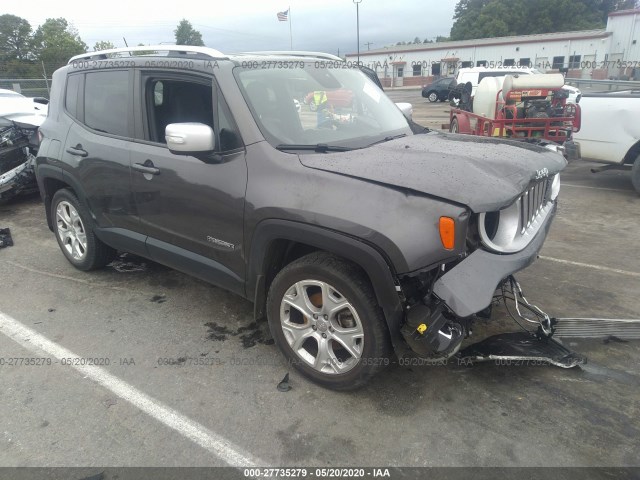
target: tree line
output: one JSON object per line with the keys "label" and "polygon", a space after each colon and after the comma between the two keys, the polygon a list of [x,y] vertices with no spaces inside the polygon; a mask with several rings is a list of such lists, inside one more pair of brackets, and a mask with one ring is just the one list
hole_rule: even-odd
{"label": "tree line", "polygon": [[[63,18],[49,18],[41,25],[34,29],[26,19],[10,14],[0,15],[0,78],[29,78],[42,77],[45,72],[49,77],[54,70],[66,64],[71,57],[89,51],[89,47],[81,38],[76,28]],[[201,33],[193,28],[189,20],[183,19],[178,24],[174,32],[176,45],[204,45]],[[115,48],[115,44],[110,41],[97,41],[93,47],[93,51]]]}
{"label": "tree line", "polygon": [[398,41],[395,46],[436,43],[448,41],[548,33],[605,28],[609,12],[629,9],[640,8],[640,0],[459,0],[456,5],[453,19],[454,21],[449,37],[443,36],[421,38],[416,36],[413,41]]}
{"label": "tree line", "polygon": [[450,40],[467,40],[472,39],[535,34],[594,29],[600,29],[606,26],[609,12],[637,8],[640,4],[639,0],[460,0],[455,7],[454,22],[450,32]]}

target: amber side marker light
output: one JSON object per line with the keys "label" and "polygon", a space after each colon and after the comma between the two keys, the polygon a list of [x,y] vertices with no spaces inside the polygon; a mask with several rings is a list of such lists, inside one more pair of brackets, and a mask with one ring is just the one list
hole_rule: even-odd
{"label": "amber side marker light", "polygon": [[453,219],[449,217],[440,217],[439,222],[439,227],[440,237],[443,247],[448,250],[453,250],[455,245],[455,223]]}

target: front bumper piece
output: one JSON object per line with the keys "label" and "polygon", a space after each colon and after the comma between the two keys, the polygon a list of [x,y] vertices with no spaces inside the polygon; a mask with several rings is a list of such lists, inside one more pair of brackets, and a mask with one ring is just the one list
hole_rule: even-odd
{"label": "front bumper piece", "polygon": [[515,253],[502,255],[478,249],[444,275],[435,283],[433,291],[438,298],[442,300],[455,315],[461,318],[469,317],[489,307],[492,301],[496,289],[503,279],[527,267],[537,258],[538,254],[544,243],[557,208],[555,206],[545,220],[545,223],[530,243],[522,250]]}

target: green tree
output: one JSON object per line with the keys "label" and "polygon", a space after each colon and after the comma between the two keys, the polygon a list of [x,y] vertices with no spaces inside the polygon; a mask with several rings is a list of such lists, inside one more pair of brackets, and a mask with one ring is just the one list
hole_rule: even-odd
{"label": "green tree", "polygon": [[42,62],[55,68],[65,65],[72,56],[83,53],[87,51],[87,46],[80,38],[76,30],[63,18],[51,19],[45,21],[36,31],[33,36],[32,48],[34,53]]}
{"label": "green tree", "polygon": [[94,51],[100,51],[104,50],[115,49],[116,47],[112,42],[108,41],[99,41],[95,43],[94,48],[93,46]]}
{"label": "green tree", "polygon": [[7,61],[12,59],[25,60],[29,57],[32,28],[27,20],[17,16],[9,14],[0,15],[0,59]]}
{"label": "green tree", "polygon": [[604,28],[610,11],[633,8],[638,4],[637,0],[459,0],[455,8],[453,25],[450,36],[451,40],[461,40],[502,36],[521,35]]}
{"label": "green tree", "polygon": [[189,21],[185,19],[180,21],[177,27],[174,31],[176,41],[176,45],[181,45],[204,46],[201,33],[193,28],[193,27]]}

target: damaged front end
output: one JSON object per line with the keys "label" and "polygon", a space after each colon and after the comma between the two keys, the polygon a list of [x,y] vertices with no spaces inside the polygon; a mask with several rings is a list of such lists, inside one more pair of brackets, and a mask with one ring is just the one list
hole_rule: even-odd
{"label": "damaged front end", "polygon": [[[401,333],[412,354],[431,360],[444,360],[455,355],[476,361],[501,358],[520,359],[527,358],[546,361],[567,368],[584,362],[583,358],[570,352],[550,338],[554,332],[554,320],[540,309],[528,302],[513,275],[535,261],[544,242],[556,212],[559,189],[559,174],[532,181],[525,191],[509,205],[497,211],[474,214],[468,228],[466,253],[456,261],[440,265],[436,268],[402,279],[402,286],[407,298],[405,322],[401,329]],[[493,304],[505,301],[506,310],[516,322],[536,324],[537,330],[503,336],[492,343],[493,336],[484,341],[482,349],[478,343],[475,351],[470,347],[460,351],[463,340],[470,335],[474,321],[479,318],[490,318]]]}
{"label": "damaged front end", "polygon": [[35,160],[38,148],[38,137],[37,132],[38,126],[14,121],[4,118],[0,118],[0,201],[6,201],[17,196],[38,191],[35,175]]}

